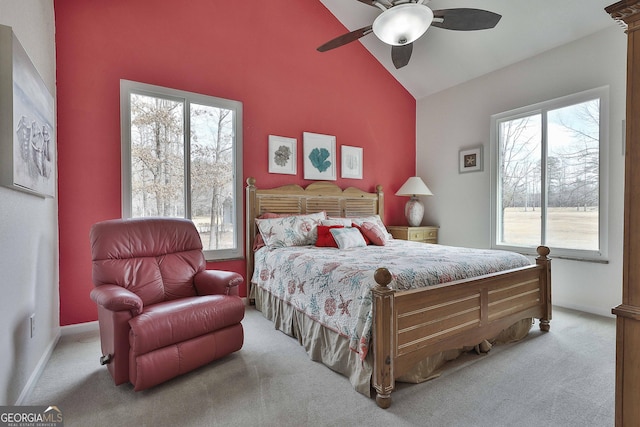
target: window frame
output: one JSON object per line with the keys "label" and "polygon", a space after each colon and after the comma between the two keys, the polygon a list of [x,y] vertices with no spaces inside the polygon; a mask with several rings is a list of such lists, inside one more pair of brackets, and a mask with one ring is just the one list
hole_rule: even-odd
{"label": "window frame", "polygon": [[136,94],[182,102],[184,106],[183,118],[184,140],[184,169],[185,175],[184,184],[185,218],[192,219],[191,193],[190,184],[191,180],[190,155],[191,136],[190,121],[188,117],[192,103],[202,105],[232,110],[234,114],[232,126],[235,138],[232,159],[233,167],[234,231],[234,249],[219,249],[203,250],[206,261],[213,261],[239,259],[243,257],[243,202],[242,193],[243,189],[242,180],[243,174],[242,167],[243,137],[242,132],[243,114],[243,106],[242,102],[170,88],[122,79],[120,84],[121,140],[122,218],[132,218],[131,141],[131,94]]}
{"label": "window frame", "polygon": [[548,184],[547,175],[547,112],[596,99],[600,99],[599,112],[599,168],[598,195],[599,199],[598,208],[599,219],[598,228],[598,250],[571,249],[549,246],[554,257],[558,258],[605,263],[608,262],[608,184],[609,86],[596,88],[496,114],[491,116],[490,142],[491,220],[491,248],[518,252],[527,255],[536,256],[536,247],[501,244],[500,225],[501,219],[501,182],[499,182],[500,124],[505,121],[512,120],[536,114],[541,114],[541,133],[542,137],[541,158],[542,167],[541,178],[541,184],[544,189],[541,202],[542,217],[541,232],[541,241],[545,240]]}

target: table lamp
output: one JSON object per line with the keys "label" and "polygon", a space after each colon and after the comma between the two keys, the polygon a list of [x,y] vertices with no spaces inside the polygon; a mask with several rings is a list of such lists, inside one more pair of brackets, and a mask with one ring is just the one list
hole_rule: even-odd
{"label": "table lamp", "polygon": [[395,194],[398,196],[412,196],[405,206],[405,215],[409,225],[412,226],[420,226],[421,224],[424,212],[424,206],[417,196],[420,195],[434,195],[420,177],[415,176],[408,179]]}

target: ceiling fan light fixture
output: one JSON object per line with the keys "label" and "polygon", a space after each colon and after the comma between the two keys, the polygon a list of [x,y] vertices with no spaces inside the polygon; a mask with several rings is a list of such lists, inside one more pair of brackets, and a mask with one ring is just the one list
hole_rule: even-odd
{"label": "ceiling fan light fixture", "polygon": [[399,46],[414,42],[426,32],[433,20],[434,16],[432,10],[428,7],[422,4],[412,3],[407,3],[391,7],[380,14],[373,23],[372,28],[375,35],[382,41],[390,45]]}

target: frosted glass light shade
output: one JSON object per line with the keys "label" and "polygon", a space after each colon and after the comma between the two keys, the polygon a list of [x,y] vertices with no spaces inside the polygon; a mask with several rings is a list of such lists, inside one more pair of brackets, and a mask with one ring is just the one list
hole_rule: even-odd
{"label": "frosted glass light shade", "polygon": [[411,43],[423,35],[427,30],[431,24],[434,16],[432,10],[424,4],[408,3],[391,7],[380,14],[374,21],[372,27],[373,32],[379,39],[388,44],[397,46]]}

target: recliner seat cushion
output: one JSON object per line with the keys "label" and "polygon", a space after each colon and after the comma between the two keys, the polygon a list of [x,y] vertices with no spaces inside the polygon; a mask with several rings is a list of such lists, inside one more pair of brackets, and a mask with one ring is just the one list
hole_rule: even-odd
{"label": "recliner seat cushion", "polygon": [[133,354],[141,355],[157,349],[188,340],[241,322],[244,316],[244,302],[237,296],[209,295],[185,298],[159,303],[149,307],[145,307],[145,312],[133,318],[129,322],[131,329],[129,336],[129,341]]}

